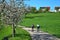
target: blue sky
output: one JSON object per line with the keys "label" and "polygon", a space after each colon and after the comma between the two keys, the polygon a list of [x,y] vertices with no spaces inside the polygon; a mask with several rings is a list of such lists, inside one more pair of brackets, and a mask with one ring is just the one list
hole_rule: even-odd
{"label": "blue sky", "polygon": [[38,10],[40,6],[41,7],[47,6],[51,7],[51,11],[52,9],[53,11],[55,6],[60,6],[60,0],[31,0],[29,1],[25,1],[25,4],[36,7]]}
{"label": "blue sky", "polygon": [[40,7],[47,6],[51,7],[51,11],[52,9],[53,11],[55,6],[60,6],[60,0],[29,0],[31,1],[26,1],[25,3],[31,6],[33,6],[37,8],[38,9]]}

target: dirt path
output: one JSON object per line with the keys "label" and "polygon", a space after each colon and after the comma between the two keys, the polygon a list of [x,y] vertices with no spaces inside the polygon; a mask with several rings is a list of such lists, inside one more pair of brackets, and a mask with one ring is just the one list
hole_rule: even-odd
{"label": "dirt path", "polygon": [[27,28],[23,27],[23,29],[29,32],[31,36],[32,40],[60,40],[60,39],[56,38],[56,37],[49,34],[45,32],[39,31],[38,33],[35,28],[33,33],[31,30],[31,28]]}

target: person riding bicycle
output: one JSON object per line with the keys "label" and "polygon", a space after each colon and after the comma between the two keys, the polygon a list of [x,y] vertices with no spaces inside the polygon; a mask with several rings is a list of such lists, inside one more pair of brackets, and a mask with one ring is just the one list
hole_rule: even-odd
{"label": "person riding bicycle", "polygon": [[40,27],[39,23],[38,25],[37,23],[37,33],[39,31]]}
{"label": "person riding bicycle", "polygon": [[32,31],[34,31],[34,24],[32,24]]}

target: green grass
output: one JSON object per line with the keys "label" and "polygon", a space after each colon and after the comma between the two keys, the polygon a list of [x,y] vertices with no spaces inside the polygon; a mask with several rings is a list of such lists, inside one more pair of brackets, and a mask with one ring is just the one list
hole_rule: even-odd
{"label": "green grass", "polygon": [[49,32],[49,33],[54,35],[58,37],[60,37],[60,13],[40,13],[36,14],[32,13],[33,14],[27,14],[25,18],[21,24],[22,25],[27,27],[31,27],[32,24],[36,25],[35,26],[35,28],[38,23],[41,27],[41,30]]}
{"label": "green grass", "polygon": [[1,40],[5,37],[11,34],[11,30],[12,32],[10,25],[9,27],[5,26],[4,28],[0,30],[0,40]]}
{"label": "green grass", "polygon": [[[16,30],[16,34],[14,38],[13,37],[9,37],[9,40],[31,40],[30,34],[26,31],[21,28],[18,28],[17,26]],[[0,40],[1,40],[5,37],[13,35],[12,34],[12,30],[11,26],[7,27],[4,27],[0,32]]]}
{"label": "green grass", "polygon": [[29,33],[24,30],[20,28],[16,28],[16,33],[15,37],[10,38],[9,40],[31,40],[31,38],[29,34]]}

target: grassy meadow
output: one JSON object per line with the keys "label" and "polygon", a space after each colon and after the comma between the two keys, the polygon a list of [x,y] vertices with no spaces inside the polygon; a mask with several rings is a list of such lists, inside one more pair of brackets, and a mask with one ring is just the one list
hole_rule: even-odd
{"label": "grassy meadow", "polygon": [[60,37],[60,13],[31,13],[26,15],[25,20],[24,18],[21,24],[22,26],[31,27],[32,24],[34,24],[36,28],[37,23],[38,24],[41,26],[41,30],[42,30],[56,36],[56,37]]}
{"label": "grassy meadow", "polygon": [[6,26],[8,27],[4,27],[1,31],[0,29],[0,40],[4,40],[4,37],[8,37],[9,40],[31,40],[30,34],[26,31],[21,28],[16,27],[18,28],[16,28],[16,33],[15,37],[12,37],[12,30],[11,26]]}

